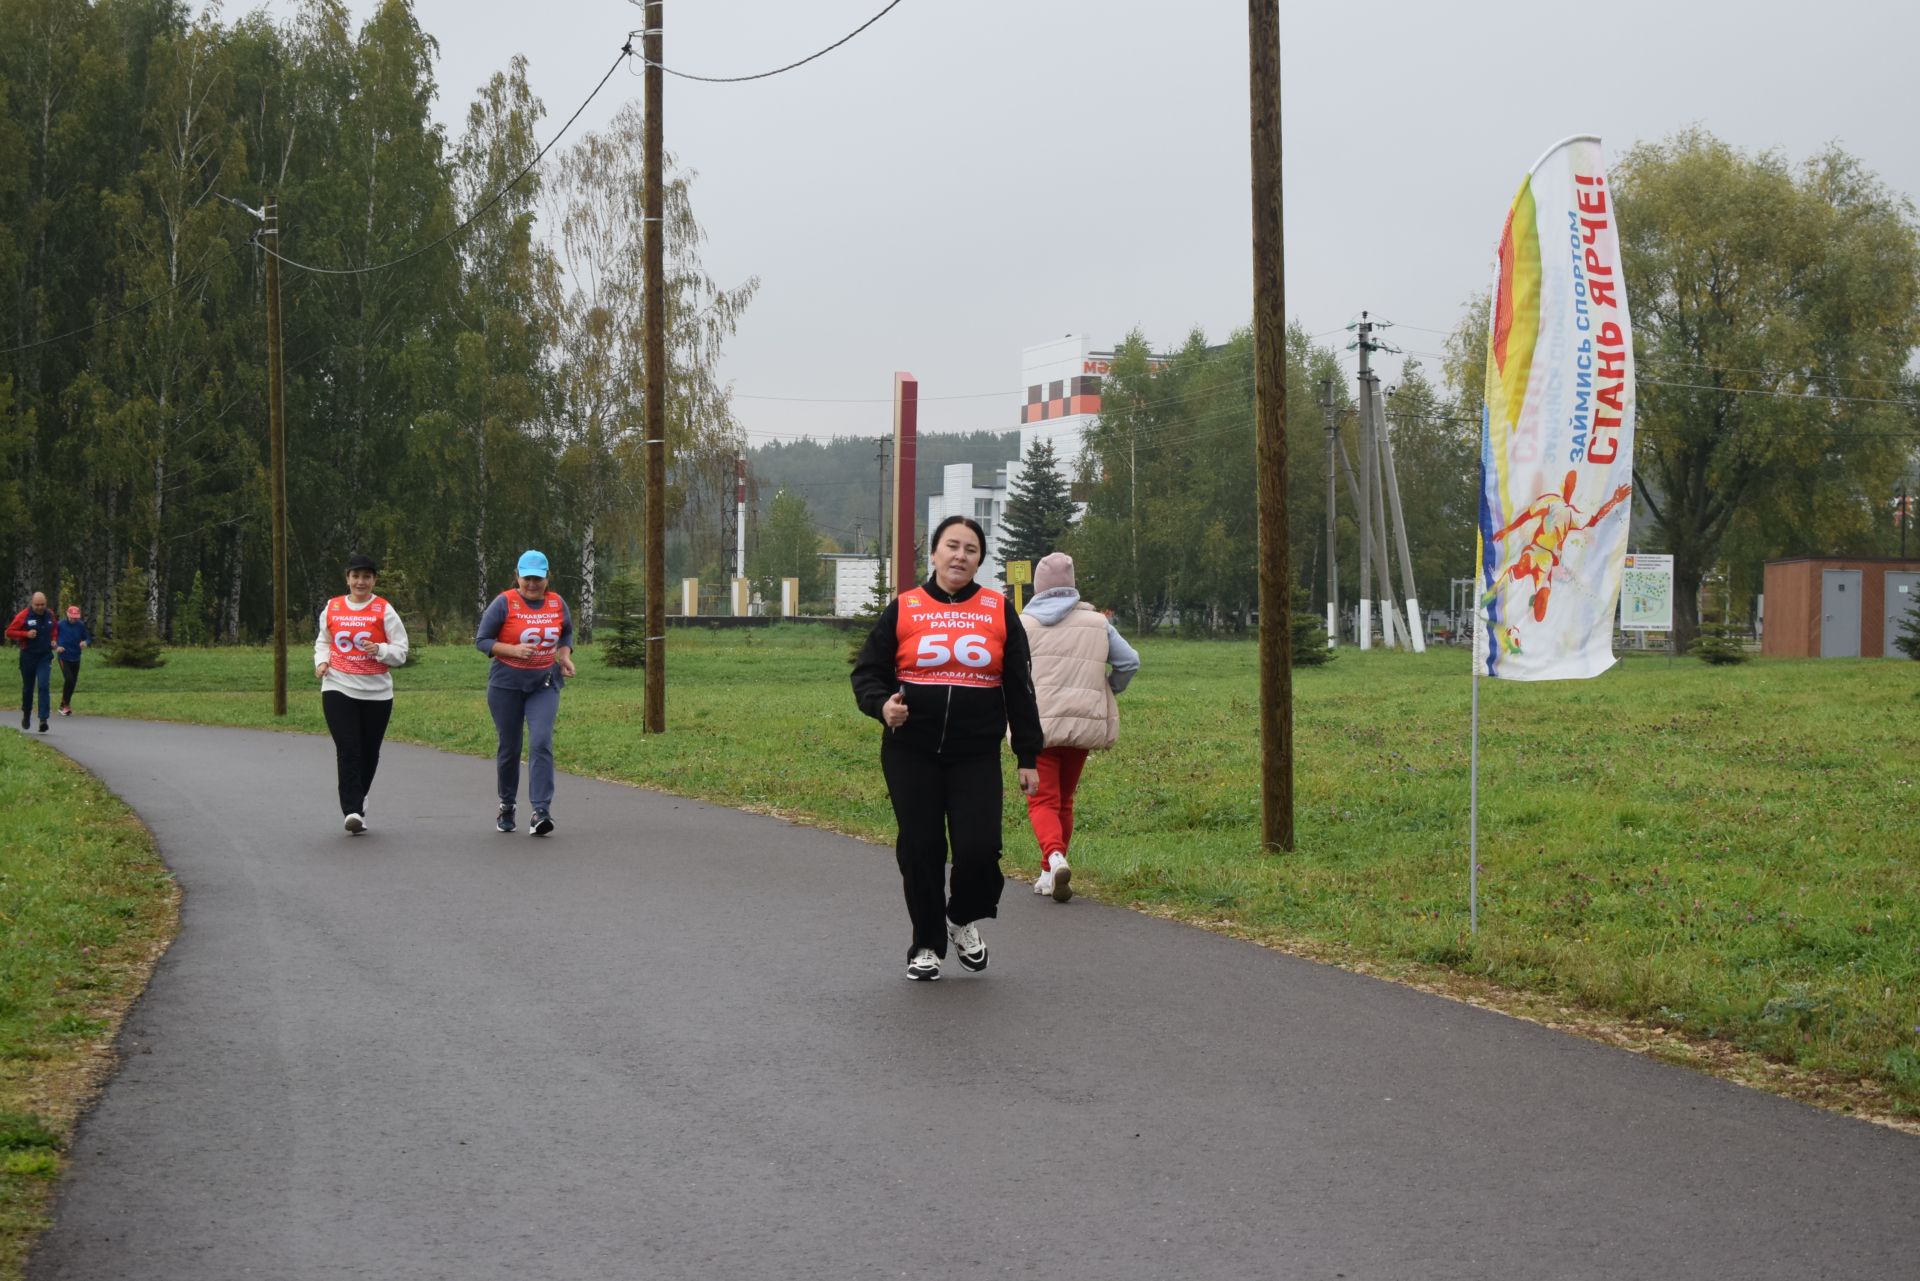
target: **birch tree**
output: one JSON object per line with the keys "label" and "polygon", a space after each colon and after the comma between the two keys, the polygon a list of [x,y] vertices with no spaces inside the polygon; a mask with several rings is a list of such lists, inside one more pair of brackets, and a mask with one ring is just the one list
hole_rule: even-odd
{"label": "birch tree", "polygon": [[[609,549],[629,546],[644,517],[644,390],[650,376],[644,360],[643,231],[644,116],[638,104],[628,104],[602,132],[587,134],[566,153],[548,190],[562,279],[559,302],[557,429],[560,435],[562,476],[581,531],[582,617],[591,620],[601,561]],[[723,344],[759,286],[756,278],[725,288],[705,273],[698,254],[705,237],[693,214],[690,189],[694,176],[664,157],[667,362],[667,438],[671,469],[668,520],[697,486],[729,488],[740,433],[715,368]]]}

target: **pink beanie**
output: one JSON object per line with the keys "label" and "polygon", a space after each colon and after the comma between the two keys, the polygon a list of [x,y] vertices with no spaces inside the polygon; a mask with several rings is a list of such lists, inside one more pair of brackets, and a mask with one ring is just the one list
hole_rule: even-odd
{"label": "pink beanie", "polygon": [[1040,560],[1035,568],[1033,580],[1033,589],[1037,593],[1057,588],[1072,588],[1076,587],[1074,562],[1070,556],[1060,552],[1055,552],[1047,555]]}

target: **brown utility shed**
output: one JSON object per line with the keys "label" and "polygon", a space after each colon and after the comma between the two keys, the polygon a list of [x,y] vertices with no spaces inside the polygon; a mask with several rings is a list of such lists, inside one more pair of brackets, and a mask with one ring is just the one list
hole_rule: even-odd
{"label": "brown utility shed", "polygon": [[1900,653],[1892,644],[1920,596],[1920,559],[1856,557],[1824,558],[1805,557],[1770,561],[1764,567],[1765,618],[1761,654],[1779,657],[1899,657]]}

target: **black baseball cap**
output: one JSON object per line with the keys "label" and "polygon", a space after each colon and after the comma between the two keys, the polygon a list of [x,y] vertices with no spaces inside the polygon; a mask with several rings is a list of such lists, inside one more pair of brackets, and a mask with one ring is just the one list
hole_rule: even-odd
{"label": "black baseball cap", "polygon": [[364,570],[378,574],[378,569],[374,559],[367,555],[358,553],[349,557],[346,568],[349,572],[356,570]]}

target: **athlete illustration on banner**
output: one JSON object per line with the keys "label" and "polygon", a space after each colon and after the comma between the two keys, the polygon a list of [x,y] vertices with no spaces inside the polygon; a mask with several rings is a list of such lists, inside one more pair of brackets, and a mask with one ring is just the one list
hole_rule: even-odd
{"label": "athlete illustration on banner", "polygon": [[[1505,585],[1527,579],[1533,585],[1530,606],[1534,622],[1545,621],[1555,572],[1559,567],[1568,541],[1574,534],[1596,526],[1632,494],[1632,485],[1623,483],[1591,517],[1587,517],[1573,503],[1578,474],[1568,471],[1560,491],[1539,495],[1506,526],[1494,532],[1493,541],[1500,543],[1523,526],[1532,525],[1527,542],[1495,578],[1481,599],[1483,607],[1494,602]],[[1503,638],[1511,653],[1520,650],[1518,634]]]}

